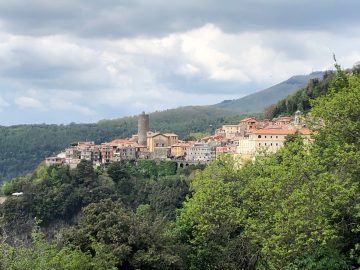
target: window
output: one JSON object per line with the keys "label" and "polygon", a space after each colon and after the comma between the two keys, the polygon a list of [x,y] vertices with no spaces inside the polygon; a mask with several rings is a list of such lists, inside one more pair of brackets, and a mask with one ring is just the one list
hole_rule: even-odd
{"label": "window", "polygon": [[261,135],[258,135],[258,138],[261,138]]}
{"label": "window", "polygon": [[264,137],[267,138],[267,136]]}
{"label": "window", "polygon": [[278,136],[275,137],[278,138]]}
{"label": "window", "polygon": [[261,146],[261,143],[259,143],[259,146]]}

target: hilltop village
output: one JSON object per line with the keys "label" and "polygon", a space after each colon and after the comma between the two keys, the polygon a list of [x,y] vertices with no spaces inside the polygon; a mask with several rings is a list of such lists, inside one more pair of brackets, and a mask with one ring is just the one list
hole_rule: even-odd
{"label": "hilltop village", "polygon": [[252,158],[261,150],[265,150],[271,152],[276,152],[279,148],[283,146],[287,136],[297,133],[302,135],[305,139],[309,140],[311,132],[305,124],[301,123],[299,110],[294,117],[287,116],[269,120],[260,121],[254,118],[247,118],[240,120],[239,124],[231,125],[224,125],[220,128],[216,130],[214,135],[208,136],[196,141],[185,141],[179,140],[178,135],[173,133],[163,133],[151,131],[149,127],[149,115],[144,112],[138,116],[138,133],[127,139],[117,139],[97,145],[93,142],[79,142],[75,143],[56,156],[46,158],[45,161],[47,166],[66,164],[74,168],[83,160],[93,161],[94,166],[99,166],[106,165],[112,162],[126,160],[148,159],[157,160],[174,160],[178,162],[179,166],[186,166],[190,164],[206,164],[224,154],[232,155],[239,163],[239,165]]}

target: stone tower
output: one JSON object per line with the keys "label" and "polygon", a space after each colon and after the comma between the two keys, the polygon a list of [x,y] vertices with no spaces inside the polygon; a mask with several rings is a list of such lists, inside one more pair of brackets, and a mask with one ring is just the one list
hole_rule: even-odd
{"label": "stone tower", "polygon": [[144,112],[138,116],[138,144],[146,146],[147,144],[147,133],[149,130],[149,115]]}

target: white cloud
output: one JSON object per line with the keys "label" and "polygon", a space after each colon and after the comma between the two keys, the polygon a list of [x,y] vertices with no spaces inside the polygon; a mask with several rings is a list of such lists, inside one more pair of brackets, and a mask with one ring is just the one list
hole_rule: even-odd
{"label": "white cloud", "polygon": [[21,108],[28,108],[41,109],[45,109],[44,105],[38,100],[34,98],[25,96],[21,96],[21,97],[15,99],[15,103]]}
{"label": "white cloud", "polygon": [[200,69],[194,65],[189,63],[188,63],[179,67],[176,72],[183,75],[188,76],[193,76],[199,74],[200,74]]}
{"label": "white cloud", "polygon": [[54,97],[52,98],[51,98],[49,103],[53,111],[59,110],[62,111],[74,112],[79,113],[86,116],[92,116],[97,115],[95,111],[85,106],[83,106],[73,102],[73,101],[58,97]]}

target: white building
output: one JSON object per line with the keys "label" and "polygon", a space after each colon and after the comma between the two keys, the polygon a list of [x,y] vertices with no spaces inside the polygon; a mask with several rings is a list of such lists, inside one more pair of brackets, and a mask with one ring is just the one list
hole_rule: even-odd
{"label": "white building", "polygon": [[204,161],[206,162],[211,160],[212,158],[212,149],[208,144],[202,143],[197,143],[187,149],[186,158],[186,160],[191,161]]}
{"label": "white building", "polygon": [[241,156],[253,156],[257,151],[261,150],[265,150],[269,152],[275,152],[279,150],[283,145],[288,135],[292,135],[298,133],[305,137],[307,139],[311,138],[310,137],[311,132],[308,128],[294,129],[270,128],[266,128],[255,131],[248,136],[242,137],[239,141],[239,145],[237,148],[236,153]]}

